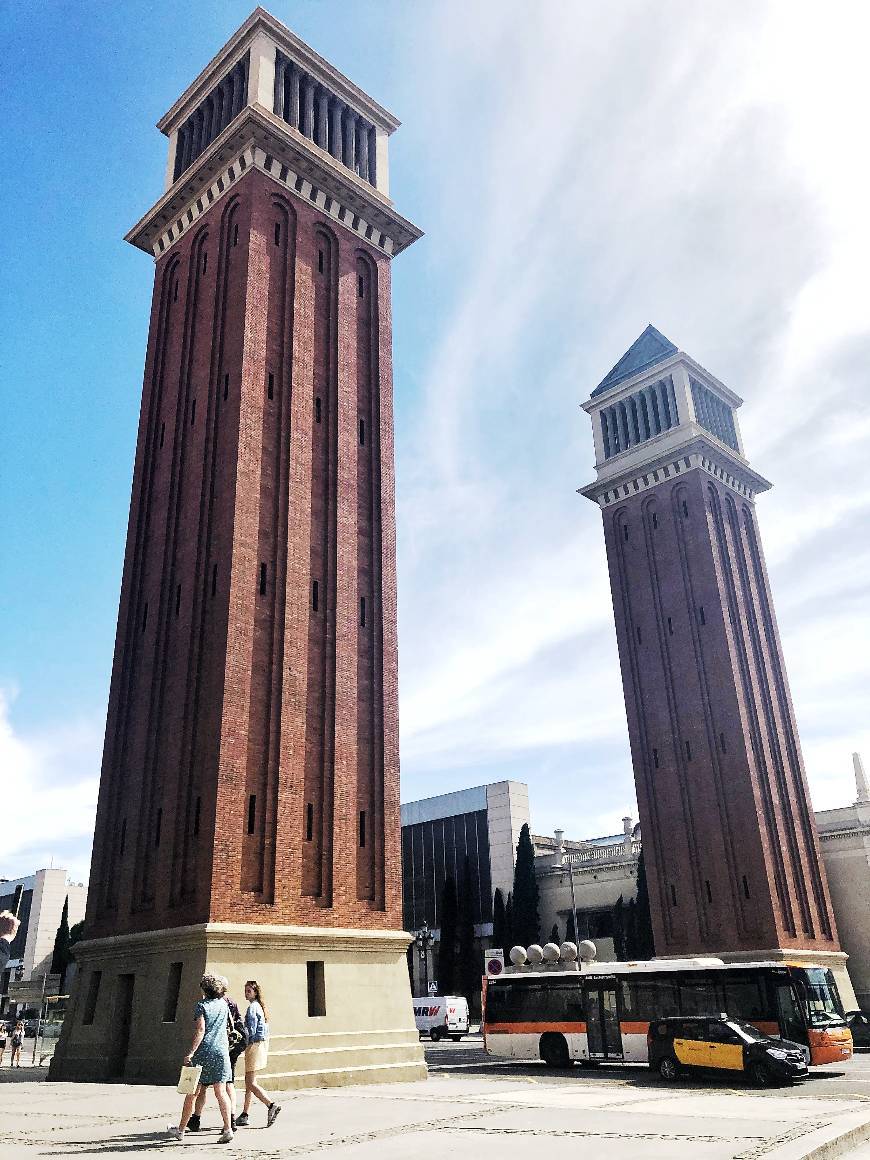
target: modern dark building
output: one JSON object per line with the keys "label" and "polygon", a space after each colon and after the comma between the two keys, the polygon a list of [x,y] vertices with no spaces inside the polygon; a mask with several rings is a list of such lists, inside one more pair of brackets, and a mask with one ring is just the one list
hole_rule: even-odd
{"label": "modern dark building", "polygon": [[[529,821],[528,787],[522,782],[504,781],[448,793],[401,805],[404,928],[415,933],[425,926],[433,932],[437,944],[440,925],[440,909],[445,879],[451,875],[458,890],[464,878],[466,861],[470,872],[473,914],[477,937],[482,940],[492,934],[493,894],[498,887],[506,900],[512,889],[516,847],[522,826]],[[421,982],[424,975],[435,978],[431,965],[423,972],[415,959],[414,980],[417,995],[422,993]]]}
{"label": "modern dark building", "polygon": [[83,981],[53,1063],[52,1078],[173,1080],[189,1037],[190,1012],[205,965],[229,977],[235,995],[255,975],[270,996],[272,1039],[266,1086],[293,1087],[357,1079],[406,1079],[425,1074],[409,1002],[401,903],[390,261],[420,235],[396,210],[388,193],[388,140],[399,121],[269,14],[258,7],[158,122],[169,144],[165,191],[126,237],[157,263],[87,908],[88,941],[78,947]]}
{"label": "modern dark building", "polygon": [[806,957],[836,969],[846,998],[851,991],[838,938],[816,832],[755,508],[756,497],[771,486],[746,460],[735,413],[743,400],[650,325],[583,404],[593,423],[597,480],[581,491],[601,507],[657,950],[658,955],[716,954],[728,958]]}

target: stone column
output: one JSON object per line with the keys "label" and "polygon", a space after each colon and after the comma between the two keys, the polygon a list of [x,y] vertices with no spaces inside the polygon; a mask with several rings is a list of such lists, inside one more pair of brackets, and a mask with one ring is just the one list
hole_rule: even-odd
{"label": "stone column", "polygon": [[343,162],[349,169],[354,169],[355,163],[355,151],[357,115],[348,109],[346,113],[343,138],[344,153]]}
{"label": "stone column", "polygon": [[368,142],[368,127],[362,121],[358,125],[359,155],[359,175],[364,181],[369,181]]}
{"label": "stone column", "polygon": [[331,135],[330,150],[331,155],[341,161],[343,156],[342,137],[342,117],[344,106],[339,100],[333,99],[330,105],[331,129]]}
{"label": "stone column", "polygon": [[[300,122],[300,73],[295,64],[291,63],[287,66],[285,81],[285,103],[287,110],[286,120],[295,128],[299,128]],[[287,89],[289,84],[289,96]]]}
{"label": "stone column", "polygon": [[180,165],[180,155],[179,151],[180,143],[180,134],[184,131],[176,129],[169,137],[169,144],[164,184],[165,190],[167,190],[173,185],[176,178],[176,160]]}
{"label": "stone column", "polygon": [[304,136],[313,139],[314,101],[314,82],[308,77],[304,77],[301,83],[302,110],[300,129]]}
{"label": "stone column", "polygon": [[317,94],[317,110],[315,142],[318,146],[326,150],[328,145],[328,114],[329,96],[325,89],[320,88]]}

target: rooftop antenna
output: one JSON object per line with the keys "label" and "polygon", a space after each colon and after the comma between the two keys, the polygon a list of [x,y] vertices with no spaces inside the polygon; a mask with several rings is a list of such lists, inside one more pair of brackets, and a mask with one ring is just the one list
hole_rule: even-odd
{"label": "rooftop antenna", "polygon": [[856,784],[857,796],[857,800],[856,804],[870,803],[870,790],[860,754],[855,751],[852,756]]}

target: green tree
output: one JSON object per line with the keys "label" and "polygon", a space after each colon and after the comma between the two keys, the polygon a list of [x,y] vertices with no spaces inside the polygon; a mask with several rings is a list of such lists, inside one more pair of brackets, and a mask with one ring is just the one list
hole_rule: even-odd
{"label": "green tree", "polygon": [[566,923],[566,941],[577,943],[577,936],[575,926],[573,910],[568,916]]}
{"label": "green tree", "polygon": [[559,930],[558,923],[554,923],[550,935],[550,941],[556,944],[556,945],[560,945],[560,935]]}
{"label": "green tree", "polygon": [[506,957],[509,953],[510,947],[510,936],[507,928],[505,900],[500,888],[495,889],[493,903],[493,947],[503,949]]}
{"label": "green tree", "polygon": [[454,993],[457,982],[457,942],[458,906],[455,882],[452,875],[447,875],[442,890],[440,913],[440,935],[438,947],[438,988],[441,995]]}
{"label": "green tree", "polygon": [[650,904],[643,849],[641,850],[638,862],[637,879],[637,897],[634,911],[633,934],[633,945],[630,951],[631,959],[646,960],[651,959],[655,954],[654,940],[650,908]]}
{"label": "green tree", "polygon": [[522,826],[517,846],[513,885],[513,936],[521,946],[527,947],[531,944],[538,942],[540,925],[538,888],[534,868],[534,848],[532,843],[528,823]]}
{"label": "green tree", "polygon": [[85,921],[81,920],[70,928],[70,947],[72,947],[78,942],[83,940],[85,936]]}
{"label": "green tree", "polygon": [[481,973],[479,956],[476,952],[474,928],[474,902],[470,864],[468,857],[464,859],[463,875],[458,904],[458,963],[457,980],[458,990],[467,1000],[470,1006],[475,1012],[478,1008],[478,998]]}
{"label": "green tree", "polygon": [[630,940],[630,934],[627,921],[628,917],[622,893],[614,905],[612,914],[613,930],[614,956],[617,961],[625,961],[627,944]]}
{"label": "green tree", "polygon": [[70,951],[71,942],[68,918],[68,895],[63,906],[60,923],[55,936],[50,972],[60,974],[61,978],[60,986],[62,992],[64,978],[72,957]]}
{"label": "green tree", "polygon": [[517,943],[514,935],[513,912],[513,895],[509,892],[505,907],[505,939],[506,961],[509,961],[509,956],[510,950]]}

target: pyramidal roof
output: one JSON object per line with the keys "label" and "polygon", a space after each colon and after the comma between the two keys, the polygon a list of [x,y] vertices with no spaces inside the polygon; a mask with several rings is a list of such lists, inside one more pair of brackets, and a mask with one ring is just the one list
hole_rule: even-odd
{"label": "pyramidal roof", "polygon": [[677,347],[650,323],[643,332],[592,392],[593,398],[610,389],[619,383],[645,370],[666,359],[677,352]]}

